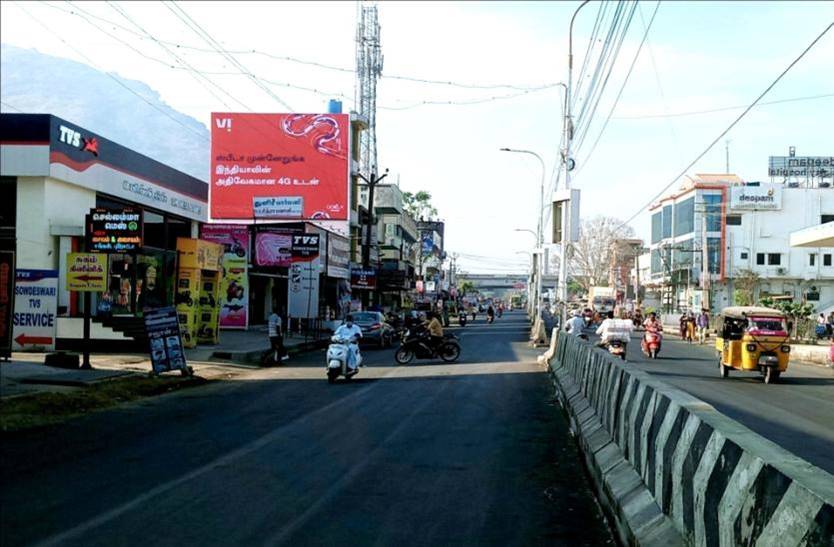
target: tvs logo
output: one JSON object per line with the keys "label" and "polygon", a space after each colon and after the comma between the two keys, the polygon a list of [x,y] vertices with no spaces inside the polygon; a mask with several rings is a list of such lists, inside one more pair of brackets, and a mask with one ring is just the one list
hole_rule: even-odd
{"label": "tvs logo", "polygon": [[81,149],[82,151],[86,151],[90,152],[98,158],[98,140],[94,137],[90,138],[83,138],[83,145]]}
{"label": "tvs logo", "polygon": [[83,138],[80,132],[74,130],[60,124],[59,129],[59,140],[62,142],[78,148],[79,150],[89,152],[98,157],[98,142],[97,137]]}

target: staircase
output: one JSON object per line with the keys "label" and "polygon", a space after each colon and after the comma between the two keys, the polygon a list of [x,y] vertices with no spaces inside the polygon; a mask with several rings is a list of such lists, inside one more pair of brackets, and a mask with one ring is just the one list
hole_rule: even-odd
{"label": "staircase", "polygon": [[148,339],[146,335],[144,322],[143,318],[131,316],[114,316],[103,318],[97,317],[91,318],[93,322],[98,323],[117,332],[119,332],[130,338],[130,340],[119,340],[95,341],[96,348],[101,343],[114,346],[114,349],[121,351],[138,351],[145,352],[148,348]]}

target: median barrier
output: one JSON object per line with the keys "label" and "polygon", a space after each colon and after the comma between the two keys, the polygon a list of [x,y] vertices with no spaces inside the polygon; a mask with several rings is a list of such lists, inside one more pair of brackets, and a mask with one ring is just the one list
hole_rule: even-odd
{"label": "median barrier", "polygon": [[715,410],[712,406],[645,373],[572,336],[559,335],[554,331],[554,341],[542,362],[550,369],[561,404],[567,413],[586,462],[595,489],[622,542],[629,545],[681,545],[834,546],[834,477],[774,444]]}

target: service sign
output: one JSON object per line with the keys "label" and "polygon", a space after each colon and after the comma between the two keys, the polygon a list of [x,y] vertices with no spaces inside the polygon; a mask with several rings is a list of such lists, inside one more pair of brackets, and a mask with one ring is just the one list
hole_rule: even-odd
{"label": "service sign", "polygon": [[143,246],[143,218],[142,211],[128,208],[116,209],[95,208],[91,210],[88,216],[86,235],[87,241],[87,250],[92,252],[121,253],[137,250]]}
{"label": "service sign", "polygon": [[107,288],[108,255],[97,253],[67,253],[66,289],[70,291],[91,292],[104,292]]}
{"label": "service sign", "polygon": [[348,199],[349,177],[349,116],[345,114],[269,114],[247,113],[211,113],[211,174],[210,193],[211,217],[215,219],[248,219],[348,220]]}
{"label": "service sign", "polygon": [[28,269],[16,271],[15,298],[13,328],[14,351],[31,350],[54,350],[55,344],[56,329],[58,274],[58,270],[33,270]]}
{"label": "service sign", "polygon": [[780,210],[782,207],[782,185],[774,184],[762,184],[759,186],[734,186],[730,188],[730,208],[734,210]]}

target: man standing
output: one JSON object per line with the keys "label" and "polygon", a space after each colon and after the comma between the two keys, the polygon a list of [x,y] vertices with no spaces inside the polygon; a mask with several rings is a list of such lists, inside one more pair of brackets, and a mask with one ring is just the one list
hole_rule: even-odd
{"label": "man standing", "polygon": [[709,317],[708,313],[706,309],[702,309],[701,313],[699,315],[696,320],[698,332],[698,338],[699,344],[703,345],[705,342],[707,334],[707,330],[709,327]]}
{"label": "man standing", "polygon": [[268,334],[272,350],[273,350],[273,361],[277,363],[288,359],[290,357],[286,353],[283,342],[283,337],[282,320],[276,310],[277,305],[273,304],[273,310],[268,319]]}

